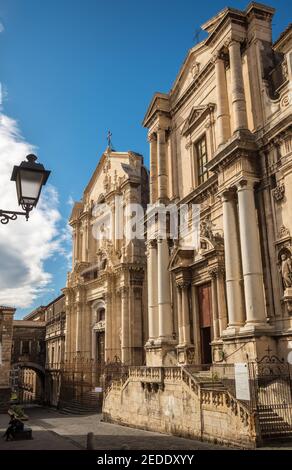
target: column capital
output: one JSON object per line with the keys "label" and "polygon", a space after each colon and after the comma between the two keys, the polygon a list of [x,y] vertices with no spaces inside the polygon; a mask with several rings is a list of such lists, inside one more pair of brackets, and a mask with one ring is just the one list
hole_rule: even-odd
{"label": "column capital", "polygon": [[229,202],[235,200],[235,195],[236,193],[235,188],[231,187],[233,188],[226,188],[222,191],[220,195],[222,202]]}
{"label": "column capital", "polygon": [[110,292],[105,292],[104,294],[104,298],[105,302],[111,302],[112,297],[112,293]]}
{"label": "column capital", "polygon": [[147,249],[153,249],[157,248],[157,239],[148,239],[150,240],[146,240],[146,245]]}
{"label": "column capital", "polygon": [[152,132],[150,135],[149,133],[147,139],[149,143],[153,142],[155,141],[156,143],[157,139],[157,136],[155,132]]}
{"label": "column capital", "polygon": [[239,46],[240,48],[242,41],[243,43],[243,38],[242,38],[238,36],[234,36],[227,38],[224,43],[224,46],[229,49],[230,47],[235,46]]}
{"label": "column capital", "polygon": [[122,298],[124,298],[128,295],[129,289],[129,287],[125,286],[120,286],[118,289],[118,293],[120,294]]}
{"label": "column capital", "polygon": [[225,59],[225,55],[221,48],[220,50],[218,50],[214,51],[212,55],[212,59],[211,59],[214,64],[219,61],[224,61]]}
{"label": "column capital", "polygon": [[166,132],[168,128],[168,126],[164,126],[160,124],[158,124],[156,128],[155,129],[155,130],[157,134],[157,135],[162,134]]}
{"label": "column capital", "polygon": [[181,279],[176,281],[176,284],[179,289],[184,290],[188,289],[191,283],[190,280],[181,280]]}
{"label": "column capital", "polygon": [[247,180],[247,178],[239,181],[236,185],[238,191],[249,190],[253,190],[255,185],[256,184],[258,180],[249,178]]}
{"label": "column capital", "polygon": [[218,277],[223,274],[224,274],[225,271],[225,267],[222,265],[213,265],[215,266],[211,266],[208,270],[208,273],[212,279],[214,279]]}
{"label": "column capital", "polygon": [[156,129],[157,141],[160,145],[164,144],[166,139],[166,131],[167,129],[163,127],[159,126]]}

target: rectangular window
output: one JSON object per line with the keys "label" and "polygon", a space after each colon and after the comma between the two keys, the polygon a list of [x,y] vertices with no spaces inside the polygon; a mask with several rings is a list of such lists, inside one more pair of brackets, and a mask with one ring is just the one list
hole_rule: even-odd
{"label": "rectangular window", "polygon": [[208,179],[208,172],[205,166],[208,160],[207,157],[206,139],[205,136],[204,137],[200,139],[196,144],[195,142],[195,152],[197,160],[198,182],[198,184],[201,184]]}

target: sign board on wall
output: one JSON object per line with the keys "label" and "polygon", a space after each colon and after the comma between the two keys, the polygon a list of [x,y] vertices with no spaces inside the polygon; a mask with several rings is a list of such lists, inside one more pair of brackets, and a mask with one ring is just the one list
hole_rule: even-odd
{"label": "sign board on wall", "polygon": [[235,363],[235,382],[236,394],[236,398],[242,400],[250,400],[249,376],[248,365],[247,363],[246,363]]}

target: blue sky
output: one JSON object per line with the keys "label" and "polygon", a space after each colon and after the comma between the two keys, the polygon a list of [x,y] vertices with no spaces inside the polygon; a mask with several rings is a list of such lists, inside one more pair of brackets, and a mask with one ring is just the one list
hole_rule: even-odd
{"label": "blue sky", "polygon": [[[50,182],[57,191],[59,200],[58,209],[62,217],[58,222],[59,229],[64,226],[70,212],[69,198],[80,199],[82,192],[106,146],[106,134],[108,129],[112,130],[114,148],[125,151],[131,149],[142,153],[148,164],[148,147],[145,130],[140,126],[154,91],[168,92],[189,48],[194,44],[194,37],[201,24],[226,6],[226,1],[200,2],[193,0],[37,0],[0,0],[0,20],[4,29],[0,36],[0,79],[4,93],[2,112],[17,122],[19,130],[26,142],[35,146],[41,162],[52,171]],[[66,258],[58,252],[44,262],[44,270],[53,275],[48,288],[35,295],[29,307],[18,309],[18,317],[40,304],[46,304],[64,286],[68,264]],[[279,0],[269,4],[276,6],[277,10],[273,23],[274,40],[288,24],[287,1]],[[247,6],[247,1],[229,1],[229,5],[242,10]],[[0,230],[4,236],[5,227]]]}

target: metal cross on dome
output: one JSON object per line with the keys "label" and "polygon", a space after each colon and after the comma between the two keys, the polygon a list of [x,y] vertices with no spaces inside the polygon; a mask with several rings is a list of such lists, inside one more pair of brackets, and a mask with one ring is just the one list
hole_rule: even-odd
{"label": "metal cross on dome", "polygon": [[108,146],[111,150],[112,146],[112,139],[111,141],[112,134],[110,130],[109,129],[107,136],[108,144]]}

